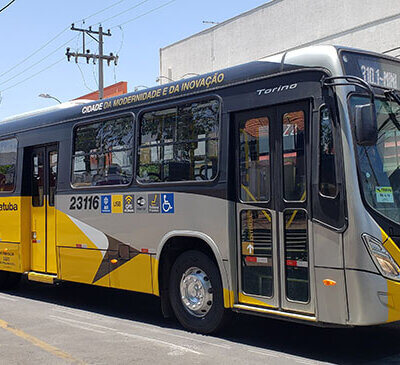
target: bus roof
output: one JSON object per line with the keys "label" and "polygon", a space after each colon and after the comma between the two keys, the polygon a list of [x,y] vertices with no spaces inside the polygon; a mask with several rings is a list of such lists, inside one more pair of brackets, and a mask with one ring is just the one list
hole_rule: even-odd
{"label": "bus roof", "polygon": [[92,116],[107,112],[122,110],[155,103],[210,91],[236,84],[264,77],[278,74],[282,72],[304,68],[317,67],[329,69],[334,73],[342,73],[337,51],[339,47],[333,46],[312,46],[279,54],[256,61],[189,78],[110,98],[91,102],[85,101],[64,103],[53,107],[26,113],[8,118],[0,122],[0,136],[12,134],[19,131],[27,130],[87,116]]}

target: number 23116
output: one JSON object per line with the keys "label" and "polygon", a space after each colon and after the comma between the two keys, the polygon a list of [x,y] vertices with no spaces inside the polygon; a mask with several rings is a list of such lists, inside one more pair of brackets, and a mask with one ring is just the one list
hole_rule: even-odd
{"label": "number 23116", "polygon": [[72,210],[96,210],[99,208],[99,204],[100,200],[99,196],[72,196],[70,200],[70,205],[69,209]]}

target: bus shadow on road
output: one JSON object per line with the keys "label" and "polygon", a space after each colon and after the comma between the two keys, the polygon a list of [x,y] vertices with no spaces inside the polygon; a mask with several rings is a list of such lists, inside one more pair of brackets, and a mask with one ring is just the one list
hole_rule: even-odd
{"label": "bus shadow on road", "polygon": [[[214,337],[226,340],[235,343],[256,347],[260,350],[274,351],[289,355],[300,356],[312,360],[342,364],[369,363],[375,364],[384,363],[400,363],[400,325],[390,325],[370,327],[348,328],[323,328],[279,320],[241,314],[234,314],[224,330]],[[18,289],[6,292],[14,296],[63,306],[67,308],[76,309],[171,329],[180,329],[179,324],[174,320],[166,319],[162,316],[159,299],[151,295],[67,282],[54,286],[23,281]]]}

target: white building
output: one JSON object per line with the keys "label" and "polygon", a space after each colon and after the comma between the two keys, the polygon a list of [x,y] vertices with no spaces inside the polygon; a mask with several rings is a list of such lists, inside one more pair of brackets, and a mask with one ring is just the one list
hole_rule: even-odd
{"label": "white building", "polygon": [[[398,47],[399,49],[387,53],[396,56],[400,54],[400,0],[273,0],[263,5],[194,35],[160,49],[160,75],[176,80],[186,77],[204,73],[259,59],[285,51],[291,50],[304,46],[319,44],[333,44],[360,48],[373,51],[382,52]],[[160,78],[161,84],[169,81],[165,78]]]}

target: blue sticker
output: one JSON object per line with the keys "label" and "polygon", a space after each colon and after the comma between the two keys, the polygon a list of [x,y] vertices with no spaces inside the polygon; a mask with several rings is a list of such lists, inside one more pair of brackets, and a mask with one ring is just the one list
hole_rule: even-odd
{"label": "blue sticker", "polygon": [[165,194],[161,194],[161,205],[162,213],[174,213],[174,194],[172,193],[167,193]]}
{"label": "blue sticker", "polygon": [[105,195],[101,196],[101,213],[111,213],[111,203],[112,203],[111,199],[111,195]]}

